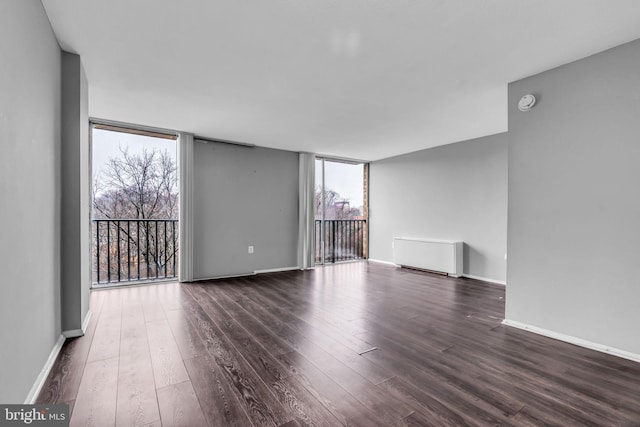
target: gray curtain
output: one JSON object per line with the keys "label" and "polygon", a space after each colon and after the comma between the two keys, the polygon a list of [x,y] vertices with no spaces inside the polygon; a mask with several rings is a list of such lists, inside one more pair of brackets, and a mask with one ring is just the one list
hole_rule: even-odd
{"label": "gray curtain", "polygon": [[192,203],[193,181],[193,158],[194,138],[192,134],[180,132],[178,136],[178,151],[180,202],[179,223],[180,232],[179,241],[179,248],[180,252],[179,261],[179,282],[189,282],[193,280],[193,207]]}
{"label": "gray curtain", "polygon": [[315,226],[314,209],[315,179],[315,154],[309,153],[299,153],[299,220],[298,243],[298,265],[300,269],[309,269],[315,267],[315,256],[314,233]]}

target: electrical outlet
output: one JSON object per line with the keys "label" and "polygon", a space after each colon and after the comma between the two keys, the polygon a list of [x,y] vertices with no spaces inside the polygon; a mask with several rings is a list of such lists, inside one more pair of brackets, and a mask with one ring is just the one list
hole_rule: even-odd
{"label": "electrical outlet", "polygon": [[254,246],[248,246],[248,252],[249,254],[253,254],[254,252]]}

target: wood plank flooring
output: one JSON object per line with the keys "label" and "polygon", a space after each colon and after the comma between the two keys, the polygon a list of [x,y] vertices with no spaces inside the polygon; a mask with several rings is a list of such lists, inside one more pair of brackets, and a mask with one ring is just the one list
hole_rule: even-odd
{"label": "wood plank flooring", "polygon": [[329,266],[306,272],[297,271],[187,284],[172,283],[94,291],[91,296],[92,317],[86,336],[66,342],[37,402],[70,404],[72,425],[119,426],[343,426],[462,426],[504,425],[509,426],[640,426],[640,364],[500,325],[504,315],[504,287],[469,279],[457,279],[365,262]]}

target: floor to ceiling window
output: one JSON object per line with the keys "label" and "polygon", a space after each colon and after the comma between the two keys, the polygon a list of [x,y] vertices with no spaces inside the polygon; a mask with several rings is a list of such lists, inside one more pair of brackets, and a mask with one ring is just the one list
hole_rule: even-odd
{"label": "floor to ceiling window", "polygon": [[367,199],[368,165],[364,163],[349,162],[322,158],[317,158],[316,163],[315,210],[315,225],[316,263],[321,264],[367,259]]}
{"label": "floor to ceiling window", "polygon": [[92,157],[92,281],[93,287],[177,278],[178,265],[178,211],[179,207],[176,153],[176,135],[166,134],[93,123],[91,127]]}

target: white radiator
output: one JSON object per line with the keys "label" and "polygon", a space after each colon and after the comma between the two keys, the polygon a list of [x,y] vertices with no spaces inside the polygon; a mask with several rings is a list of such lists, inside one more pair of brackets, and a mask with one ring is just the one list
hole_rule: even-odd
{"label": "white radiator", "polygon": [[401,266],[410,267],[445,273],[454,277],[460,277],[463,273],[463,242],[442,240],[405,238],[393,238],[393,249],[394,263]]}

